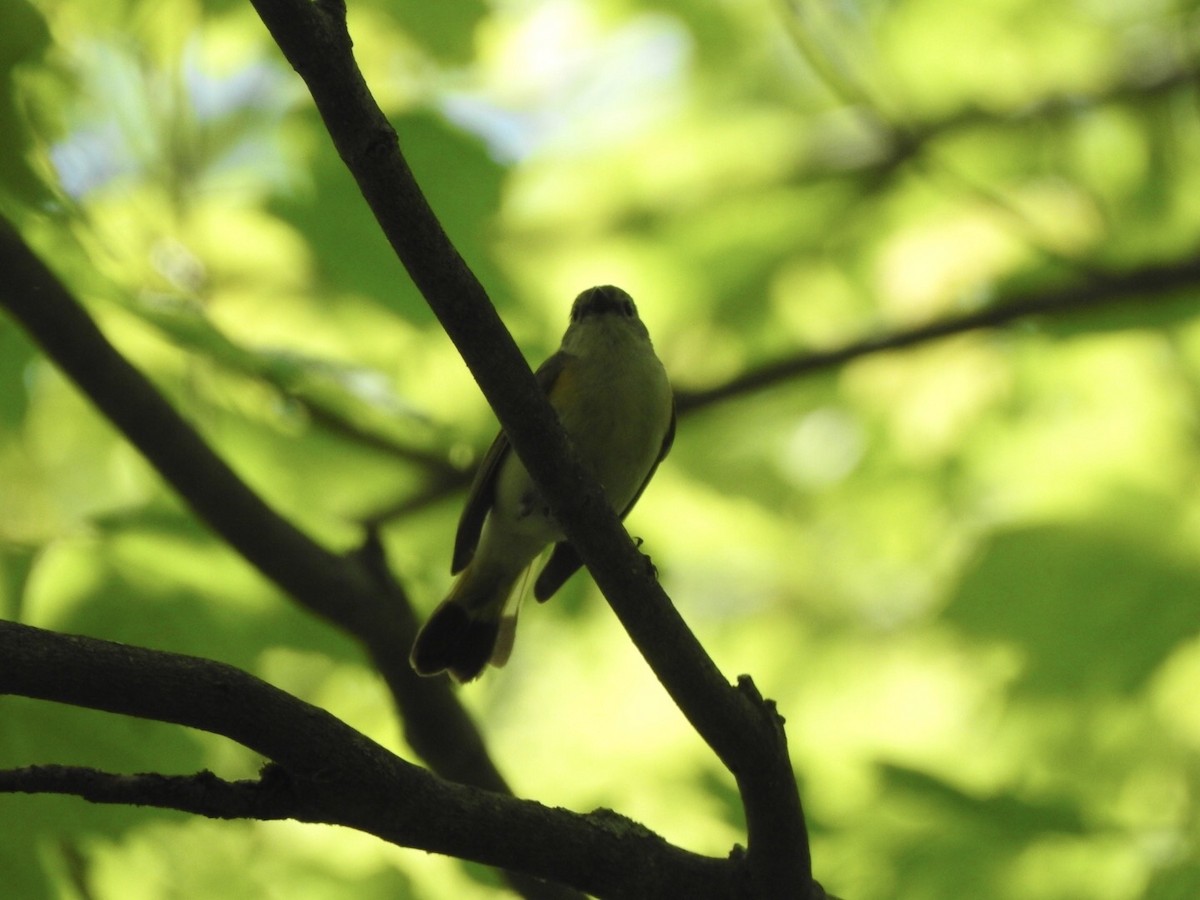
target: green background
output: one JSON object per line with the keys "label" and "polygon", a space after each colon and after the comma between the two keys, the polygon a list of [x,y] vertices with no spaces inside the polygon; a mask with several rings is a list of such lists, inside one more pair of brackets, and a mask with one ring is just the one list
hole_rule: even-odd
{"label": "green background", "polygon": [[[853,362],[732,398],[682,417],[674,451],[630,519],[677,605],[726,674],[748,673],[783,712],[809,818],[818,879],[844,898],[1190,899],[1200,895],[1197,803],[1200,790],[1200,285],[1168,295],[1145,290],[1097,313],[1037,318]],[[1089,276],[1189,258],[1200,239],[1200,7],[1166,0],[901,0],[897,2],[370,2],[349,4],[356,55],[434,207],[534,364],[556,347],[572,296],[593,283],[617,283],[632,292],[679,390],[708,388],[764,363],[1046,292]],[[471,378],[376,229],[303,91],[247,2],[4,0],[0,23],[0,206],[126,353],[270,502],[333,549],[354,547],[366,520],[382,517],[393,568],[424,613],[443,596],[461,489],[414,504],[446,471],[468,471],[496,427]],[[37,352],[11,320],[0,317],[0,614],[30,624],[226,660],[323,707],[411,759],[384,689],[352,643],[297,609],[191,518],[150,468]],[[461,691],[518,794],[577,810],[611,806],[688,848],[721,856],[745,836],[733,783],[663,694],[585,575],[549,605],[526,608],[511,664]],[[96,807],[71,798],[0,796],[0,881],[11,898],[469,898],[495,895],[488,872],[346,831],[287,823],[212,822],[160,811]],[[175,727],[0,697],[0,767],[69,762],[111,769],[253,777],[260,760],[225,740]]]}

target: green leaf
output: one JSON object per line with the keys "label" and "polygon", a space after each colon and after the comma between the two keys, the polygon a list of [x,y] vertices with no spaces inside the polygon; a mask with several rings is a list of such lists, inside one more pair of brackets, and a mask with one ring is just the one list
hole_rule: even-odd
{"label": "green leaf", "polygon": [[1193,634],[1200,617],[1200,569],[1170,558],[1160,548],[1136,540],[1114,528],[1110,531],[1094,526],[1041,525],[996,535],[964,578],[945,617],[973,637],[1010,643],[1023,655],[1025,664],[1020,683],[1035,692],[1076,696],[1086,694],[1135,691],[1183,639]]}
{"label": "green leaf", "polygon": [[488,11],[488,6],[481,0],[456,0],[456,2],[431,5],[420,0],[402,0],[381,4],[411,35],[415,42],[446,63],[465,62],[471,59],[475,52],[475,29]]}
{"label": "green leaf", "polygon": [[25,381],[28,364],[36,357],[36,350],[20,328],[9,319],[4,318],[0,320],[0,428],[16,428],[25,416],[29,401],[29,393]]}
{"label": "green leaf", "polygon": [[[294,196],[274,201],[273,210],[296,227],[305,237],[314,251],[321,276],[331,291],[365,295],[415,324],[432,324],[434,318],[381,231],[346,168],[328,141],[322,142],[309,168],[311,193],[304,197]],[[481,142],[431,114],[415,113],[394,122],[402,148],[429,203],[466,262],[489,289],[504,284],[491,263],[489,226],[499,202],[502,167],[489,158]]]}
{"label": "green leaf", "polygon": [[49,27],[40,10],[27,0],[7,0],[4,11],[4,28],[0,30],[0,72],[7,74],[18,63],[31,61],[41,58],[51,44]]}
{"label": "green leaf", "polygon": [[1200,895],[1200,863],[1192,853],[1186,861],[1164,868],[1155,874],[1144,895],[1145,900],[1193,900]]}
{"label": "green leaf", "polygon": [[31,204],[49,200],[51,193],[28,159],[34,142],[21,102],[20,70],[23,64],[33,64],[41,60],[51,45],[50,31],[42,13],[26,0],[7,0],[3,13],[3,26],[0,30],[0,135],[4,136],[0,143],[0,197],[7,193],[22,203]]}
{"label": "green leaf", "polygon": [[900,765],[884,763],[879,767],[889,790],[906,794],[972,825],[1002,832],[1011,840],[1025,840],[1047,833],[1086,834],[1089,828],[1076,804],[1066,800],[1032,799],[1011,793],[1001,792],[985,795],[969,792],[932,773]]}

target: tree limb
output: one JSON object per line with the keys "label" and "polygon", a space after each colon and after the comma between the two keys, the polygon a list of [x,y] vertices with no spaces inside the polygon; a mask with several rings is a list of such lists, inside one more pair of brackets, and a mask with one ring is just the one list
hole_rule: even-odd
{"label": "tree limb", "polygon": [[695,412],[734,398],[775,386],[797,377],[833,368],[865,356],[907,348],[971,331],[1000,328],[1024,319],[1042,316],[1085,312],[1105,307],[1139,295],[1156,300],[1170,299],[1182,290],[1200,285],[1200,255],[1173,262],[1150,265],[1128,271],[1093,276],[1081,282],[1054,290],[1015,294],[978,312],[937,320],[922,326],[858,340],[826,351],[806,352],[757,367],[713,388],[676,393],[677,408],[681,414]]}
{"label": "tree limb", "polygon": [[643,827],[606,810],[582,815],[447,781],[401,759],[325,711],[312,706],[232,666],[208,660],[71,635],[0,621],[0,692],[189,726],[227,737],[273,760],[258,781],[227,782],[210,773],[182,776],[109,774],[83,768],[44,766],[0,772],[0,792],[69,793],[102,803],[137,803],[224,818],[291,819],[352,827],[396,844],[529,873],[605,897],[668,897],[723,898],[734,896],[742,867],[734,860],[711,859],[676,848]]}
{"label": "tree limb", "polygon": [[627,632],[680,710],[736,778],[748,818],[748,862],[758,897],[807,897],[812,889],[811,864],[806,829],[780,718],[744,678],[741,689],[733,687],[703,650],[661,589],[592,476],[583,468],[558,420],[483,289],[446,236],[420,190],[398,146],[396,134],[374,100],[354,60],[342,3],[299,0],[250,0],[286,57],[305,81],[337,149],[406,269],[463,357],[510,440]]}

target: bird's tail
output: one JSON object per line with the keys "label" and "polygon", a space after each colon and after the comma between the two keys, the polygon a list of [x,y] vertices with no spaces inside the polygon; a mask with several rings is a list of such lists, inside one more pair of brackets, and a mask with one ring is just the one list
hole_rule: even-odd
{"label": "bird's tail", "polygon": [[515,631],[515,616],[505,617],[505,609],[520,572],[513,575],[500,571],[479,571],[475,565],[468,565],[455,583],[446,599],[439,605],[418,634],[410,655],[410,664],[419,675],[431,676],[447,670],[457,682],[466,682],[477,678],[489,663],[500,666],[507,661]]}

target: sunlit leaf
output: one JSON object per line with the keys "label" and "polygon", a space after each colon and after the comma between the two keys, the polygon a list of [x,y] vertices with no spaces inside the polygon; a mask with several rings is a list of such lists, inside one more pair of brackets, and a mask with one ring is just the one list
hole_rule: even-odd
{"label": "sunlit leaf", "polygon": [[[768,383],[680,417],[675,447],[628,520],[680,611],[730,680],[747,671],[784,714],[823,885],[849,900],[1126,900],[1196,896],[1195,717],[1189,695],[1200,616],[1199,278],[1166,292],[1147,281],[1093,310],[1023,316],[995,331],[875,353]],[[572,296],[591,283],[630,289],[670,375],[681,388],[716,387],[771,364],[1159,265],[1194,260],[1200,237],[1200,123],[1196,113],[1195,4],[1084,4],[1038,0],[878,3],[365,3],[348,9],[358,61],[431,205],[533,363],[557,346]],[[473,380],[380,231],[305,92],[249,4],[232,0],[8,0],[0,29],[0,204],[110,339],[266,502],[337,554],[362,544],[362,518],[377,520],[395,574],[421,616],[450,591],[449,562],[466,471],[496,428]],[[226,660],[318,705],[413,759],[386,688],[353,641],[299,609],[195,518],[154,471],[9,320],[0,320],[0,612],[33,624]],[[508,780],[522,796],[574,809],[614,808],[686,848],[722,857],[747,839],[735,782],[681,717],[582,571],[549,605],[526,604],[511,664],[460,690]],[[492,897],[496,874],[338,828],[209,821],[59,798],[0,795],[0,895],[24,898],[295,897]],[[201,733],[21,700],[0,699],[0,766],[76,762],[127,771],[212,771],[252,779],[256,755]]]}

